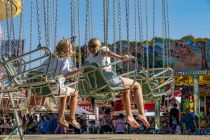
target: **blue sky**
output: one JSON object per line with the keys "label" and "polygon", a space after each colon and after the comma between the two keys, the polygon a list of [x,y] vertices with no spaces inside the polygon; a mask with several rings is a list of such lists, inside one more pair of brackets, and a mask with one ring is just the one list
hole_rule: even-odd
{"label": "blue sky", "polygon": [[[174,39],[178,39],[185,35],[192,35],[196,37],[206,37],[210,38],[210,17],[209,19],[210,11],[210,0],[168,0],[169,4],[169,17],[170,33],[170,37]],[[58,31],[57,41],[63,37],[70,37],[71,33],[70,24],[70,0],[59,0]],[[103,9],[102,5],[104,0],[92,0],[93,27],[93,36],[103,40]],[[24,38],[26,41],[26,48],[29,48],[30,18],[30,1],[25,0],[24,11]],[[155,32],[156,36],[162,36],[161,10],[161,0],[156,0],[156,13],[155,18],[156,22],[155,27]],[[84,44],[85,32],[85,0],[81,0],[81,23],[80,27],[81,33],[81,44]],[[135,40],[134,15],[134,0],[130,0],[130,40]],[[152,35],[152,0],[148,0],[148,25],[149,29],[148,33],[150,39]],[[121,0],[122,2],[122,29],[123,39],[126,39],[125,16],[125,0]],[[37,37],[37,24],[36,17],[34,17],[33,30],[33,47],[36,47],[36,44],[38,44]],[[113,43],[112,17],[110,17],[109,28],[109,43]],[[141,0],[143,1],[143,28],[144,40],[145,38],[146,31],[145,24],[146,23],[145,16],[145,0]],[[18,24],[15,24],[16,32],[16,36],[18,36]],[[42,28],[42,42],[44,42],[44,31]],[[1,22],[3,29],[5,29],[5,22]],[[110,0],[111,3],[110,12],[112,12],[112,0]],[[18,22],[18,17],[13,20]],[[34,11],[34,15],[36,16],[36,11]],[[118,29],[117,31],[117,40],[118,38]],[[40,13],[42,10],[40,7]],[[79,29],[76,27],[76,31]],[[52,38],[52,32],[51,34],[51,40]],[[43,20],[43,17],[40,18]],[[43,29],[43,22],[42,27]],[[53,20],[53,18],[50,19]],[[139,40],[139,38],[136,39]]]}

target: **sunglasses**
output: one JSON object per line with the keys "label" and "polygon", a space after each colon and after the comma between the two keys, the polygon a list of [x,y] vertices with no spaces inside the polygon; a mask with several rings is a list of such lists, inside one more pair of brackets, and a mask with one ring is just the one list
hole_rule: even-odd
{"label": "sunglasses", "polygon": [[90,46],[88,47],[90,48],[97,48],[97,45],[92,45]]}

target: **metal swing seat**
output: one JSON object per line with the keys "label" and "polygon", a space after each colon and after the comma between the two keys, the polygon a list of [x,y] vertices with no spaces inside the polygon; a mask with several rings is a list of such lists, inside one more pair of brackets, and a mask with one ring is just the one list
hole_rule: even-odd
{"label": "metal swing seat", "polygon": [[[174,90],[174,82],[173,69],[171,68],[156,68],[154,69],[143,70],[141,71],[137,74],[137,79],[136,79],[142,86],[143,95],[145,100],[159,100],[163,95],[167,95],[171,94]],[[168,85],[169,85],[169,88],[166,89],[165,86]]]}
{"label": "metal swing seat", "polygon": [[[60,77],[62,76],[59,76],[55,77],[52,79],[47,79],[48,75],[54,73],[54,70],[49,70],[49,65],[52,57],[56,57],[51,54],[51,50],[49,48],[45,47],[41,47],[37,49],[24,54],[19,56],[12,59],[10,59],[7,57],[2,57],[2,62],[1,62],[4,66],[6,70],[9,75],[9,79],[13,84],[15,88],[15,89],[20,90],[24,89],[30,91],[31,95],[37,96],[50,97],[48,96],[54,97],[59,96],[57,97],[65,96],[67,95],[61,95],[60,93],[56,94],[52,94],[51,88],[50,87],[55,84],[59,84],[59,83],[56,79]],[[45,60],[48,59],[49,61],[39,66],[35,66],[41,61]],[[46,72],[39,71],[39,69],[43,67],[47,69]],[[24,60],[24,62],[17,65],[14,63],[18,61],[21,62],[20,60]],[[32,56],[35,56],[31,59],[28,58]],[[38,54],[42,54],[39,56],[35,55],[38,53]],[[69,86],[71,85],[66,85]]]}
{"label": "metal swing seat", "polygon": [[[118,94],[120,92],[130,89],[130,87],[121,85],[120,84],[115,86],[111,85],[111,81],[115,78],[117,78],[117,76],[112,78],[113,79],[108,79],[104,76],[103,67],[98,67],[100,66],[96,63],[91,63],[91,64],[84,66],[80,69],[83,71],[83,75],[81,75],[78,81],[78,87],[79,93],[81,97],[94,97],[96,101],[112,101],[114,100],[114,96]],[[132,74],[133,72],[134,76],[136,74],[136,70],[134,70],[127,73],[125,74],[127,75]],[[121,61],[117,61],[110,64],[112,66],[118,64],[123,62]],[[123,74],[124,77],[126,75],[124,74]]]}

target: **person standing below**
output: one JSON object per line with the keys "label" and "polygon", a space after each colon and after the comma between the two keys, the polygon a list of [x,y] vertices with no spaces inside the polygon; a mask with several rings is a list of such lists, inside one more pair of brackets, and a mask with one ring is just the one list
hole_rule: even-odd
{"label": "person standing below", "polygon": [[179,109],[178,111],[177,106],[176,102],[173,106],[173,107],[170,111],[169,121],[170,125],[170,126],[173,130],[174,134],[175,132],[177,125],[179,125]]}
{"label": "person standing below", "polygon": [[101,124],[102,133],[107,134],[109,134],[113,132],[113,128],[111,120],[110,109],[106,109],[105,112],[105,114],[102,119]]}
{"label": "person standing below", "polygon": [[195,115],[193,115],[192,111],[191,113],[189,108],[188,107],[186,110],[186,114],[182,117],[181,122],[182,122],[182,126],[184,133],[189,134],[193,134],[194,133],[196,128]]}
{"label": "person standing below", "polygon": [[118,119],[116,120],[115,125],[115,133],[118,134],[126,134],[127,132],[127,125],[125,120],[124,119],[124,115],[122,114],[120,114]]}

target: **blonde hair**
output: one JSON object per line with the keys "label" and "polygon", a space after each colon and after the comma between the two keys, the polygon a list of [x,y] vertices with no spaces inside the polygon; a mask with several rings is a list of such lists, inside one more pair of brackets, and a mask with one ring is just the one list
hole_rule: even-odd
{"label": "blonde hair", "polygon": [[96,38],[91,38],[93,39],[90,39],[88,43],[88,47],[95,46],[93,45],[97,46],[96,45],[100,47],[102,46],[101,41],[100,40]]}
{"label": "blonde hair", "polygon": [[64,39],[60,40],[55,49],[55,51],[56,55],[60,58],[64,58],[63,57],[67,58],[73,54],[73,48],[71,42],[67,39],[62,38]]}

